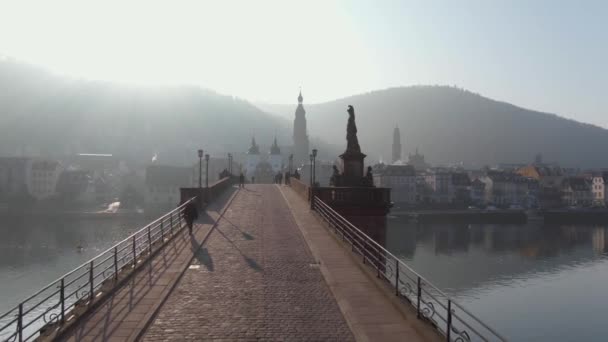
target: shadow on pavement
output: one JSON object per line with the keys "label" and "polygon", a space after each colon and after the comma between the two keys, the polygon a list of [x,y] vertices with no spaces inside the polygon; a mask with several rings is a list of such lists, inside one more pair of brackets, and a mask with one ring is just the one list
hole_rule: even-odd
{"label": "shadow on pavement", "polygon": [[209,253],[208,249],[203,247],[196,252],[194,256],[195,258],[198,262],[206,267],[208,271],[214,271],[214,267],[213,260],[210,254]]}

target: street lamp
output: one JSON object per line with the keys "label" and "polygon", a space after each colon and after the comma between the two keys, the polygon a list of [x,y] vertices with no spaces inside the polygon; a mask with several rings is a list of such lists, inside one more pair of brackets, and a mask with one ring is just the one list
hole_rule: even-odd
{"label": "street lamp", "polygon": [[199,188],[202,188],[202,164],[203,150],[201,149],[198,150],[199,164]]}
{"label": "street lamp", "polygon": [[312,188],[313,184],[313,162],[314,158],[313,154],[311,154],[309,155],[310,161],[310,185]]}
{"label": "street lamp", "polygon": [[232,175],[232,157],[231,153],[228,153],[228,170],[231,177]]}
{"label": "street lamp", "polygon": [[208,179],[209,181],[209,176],[208,172],[209,168],[209,161],[210,157],[209,154],[207,154],[205,155],[206,165],[206,188],[210,187],[209,186]]}
{"label": "street lamp", "polygon": [[312,151],[313,159],[313,186],[316,182],[316,163],[317,149],[313,149]]}

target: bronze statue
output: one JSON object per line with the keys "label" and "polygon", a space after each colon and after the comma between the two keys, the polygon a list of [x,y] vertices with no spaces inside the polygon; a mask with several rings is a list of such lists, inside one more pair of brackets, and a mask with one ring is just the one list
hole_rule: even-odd
{"label": "bronze statue", "polygon": [[333,173],[330,179],[330,186],[341,186],[341,176],[339,171],[336,165],[333,165]]}
{"label": "bronze statue", "polygon": [[347,152],[361,152],[361,150],[358,142],[357,133],[357,129],[355,121],[355,117],[354,108],[349,104],[347,112],[349,113],[349,117],[347,125],[347,137],[346,135],[347,143]]}

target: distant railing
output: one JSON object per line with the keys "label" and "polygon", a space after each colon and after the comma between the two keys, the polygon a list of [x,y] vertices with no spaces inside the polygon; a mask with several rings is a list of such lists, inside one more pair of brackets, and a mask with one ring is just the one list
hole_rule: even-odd
{"label": "distant railing", "polygon": [[390,202],[390,188],[364,187],[314,187],[313,189],[315,197],[319,198],[326,203],[331,203],[332,206],[351,205],[354,203],[364,206],[377,205],[384,206]]}
{"label": "distant railing", "polygon": [[183,212],[186,205],[195,199],[191,198],[180,206],[144,227],[84,264],[71,271],[24,300],[11,310],[0,316],[0,339],[8,341],[29,341],[59,327],[85,312],[89,305],[103,293],[110,292],[122,277],[130,274],[155,251],[162,246],[185,227],[183,223]]}
{"label": "distant railing", "polygon": [[315,197],[313,203],[313,209],[332,227],[334,232],[346,243],[350,245],[353,252],[362,257],[362,262],[376,271],[378,278],[385,280],[394,291],[396,296],[404,302],[411,304],[416,310],[418,318],[425,320],[434,326],[449,341],[461,342],[470,341],[505,341],[507,340],[471,313],[413,270],[403,262],[352,224],[326,204],[319,197]]}

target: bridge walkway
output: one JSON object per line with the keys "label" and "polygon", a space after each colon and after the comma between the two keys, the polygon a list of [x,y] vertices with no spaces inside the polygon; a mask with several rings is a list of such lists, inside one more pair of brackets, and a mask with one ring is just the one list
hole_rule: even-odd
{"label": "bridge walkway", "polygon": [[434,341],[440,339],[433,329],[417,320],[414,313],[399,310],[392,297],[367,274],[350,253],[326,229],[323,224],[308,208],[308,204],[289,187],[259,184],[237,190],[233,188],[209,210],[192,239],[186,234],[177,238],[152,260],[146,272],[141,272],[71,333],[69,341],[185,341],[354,341]]}

